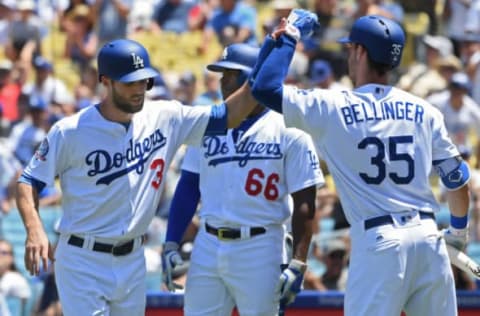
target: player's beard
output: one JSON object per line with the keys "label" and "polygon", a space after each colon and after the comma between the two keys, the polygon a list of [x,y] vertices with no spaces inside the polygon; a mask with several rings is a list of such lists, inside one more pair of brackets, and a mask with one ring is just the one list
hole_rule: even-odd
{"label": "player's beard", "polygon": [[120,110],[126,113],[132,114],[141,111],[143,107],[144,101],[144,97],[142,97],[140,101],[136,104],[133,104],[117,93],[115,87],[112,86],[112,100],[115,107]]}

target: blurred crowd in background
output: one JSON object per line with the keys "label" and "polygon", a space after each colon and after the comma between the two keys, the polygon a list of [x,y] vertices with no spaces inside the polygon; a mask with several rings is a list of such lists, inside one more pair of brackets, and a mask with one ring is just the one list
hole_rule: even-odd
{"label": "blurred crowd in background", "polygon": [[[161,74],[147,95],[148,100],[175,99],[192,106],[220,103],[222,99],[218,74],[206,71],[205,66],[219,58],[224,46],[237,42],[260,45],[282,17],[286,17],[292,8],[307,8],[317,13],[321,24],[312,37],[299,43],[287,77],[287,82],[306,88],[351,89],[346,67],[346,53],[336,39],[347,34],[354,19],[365,14],[383,15],[396,20],[404,27],[407,37],[402,64],[391,79],[391,84],[428,100],[444,113],[447,129],[463,156],[472,166],[472,198],[470,218],[470,243],[467,250],[472,257],[480,259],[480,145],[480,0],[243,0],[0,0],[0,211],[3,229],[0,244],[0,315],[61,315],[61,308],[56,295],[53,271],[46,271],[41,278],[32,278],[26,274],[23,264],[24,231],[14,200],[14,185],[17,178],[52,125],[58,120],[99,102],[103,92],[98,82],[95,59],[98,49],[110,40],[125,37],[139,41],[149,50],[151,61]],[[349,248],[348,227],[333,183],[324,165],[328,185],[317,190],[317,223],[304,288],[321,291],[344,290],[347,274]],[[145,253],[149,275],[147,285],[150,290],[162,290],[160,252],[165,232],[170,200],[176,185],[183,153],[180,149],[169,172],[164,196],[150,229]],[[45,188],[41,193],[40,211],[48,219],[45,224],[55,240],[55,221],[61,214],[61,190],[55,186]],[[177,282],[183,283],[196,230],[195,219],[185,235],[181,250],[186,263],[176,271]],[[442,207],[436,218],[440,227],[449,225],[448,211],[443,195],[445,190],[433,175],[431,180]],[[458,289],[475,290],[478,283],[454,268]]]}

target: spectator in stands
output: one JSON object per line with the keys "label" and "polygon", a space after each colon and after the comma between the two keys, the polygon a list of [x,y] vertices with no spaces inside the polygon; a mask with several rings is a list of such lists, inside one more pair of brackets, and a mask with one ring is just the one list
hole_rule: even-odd
{"label": "spectator in stands", "polygon": [[32,60],[34,55],[41,53],[41,38],[43,25],[40,19],[35,12],[35,2],[32,0],[18,0],[16,6],[17,12],[10,24],[9,31],[9,41],[5,49],[6,56],[11,60],[15,62],[21,59]]}
{"label": "spectator in stands", "polygon": [[66,85],[61,79],[54,77],[53,72],[53,64],[42,56],[37,56],[33,61],[34,77],[34,81],[31,83],[24,86],[21,93],[32,95],[31,96],[43,99],[48,106],[54,104],[59,106],[57,108],[51,107],[49,110],[56,113],[62,114],[66,112],[70,112],[72,111],[61,106],[67,106],[70,102],[73,106],[73,97]]}
{"label": "spectator in stands", "polygon": [[146,92],[146,97],[151,100],[168,100],[172,99],[172,95],[169,88],[161,75],[160,75],[156,77],[155,77],[153,86],[150,90]]}
{"label": "spectator in stands", "polygon": [[105,43],[118,38],[125,38],[127,35],[128,16],[133,6],[133,0],[96,0],[94,4],[94,9],[97,14],[97,34],[99,42],[99,47],[102,47]]}
{"label": "spectator in stands", "polygon": [[450,80],[454,73],[463,71],[463,69],[461,61],[453,54],[448,56],[440,58],[437,63],[436,65],[439,73],[447,83],[451,81]]}
{"label": "spectator in stands", "polygon": [[194,31],[199,30],[203,31],[206,25],[207,21],[211,18],[214,11],[217,6],[218,6],[219,0],[200,0],[197,4],[193,6],[189,12],[188,17],[188,23],[190,31]]}
{"label": "spectator in stands", "polygon": [[9,298],[18,298],[21,302],[21,315],[27,315],[26,304],[31,295],[31,289],[25,277],[20,273],[18,271],[15,264],[14,259],[13,247],[11,243],[2,239],[0,242],[0,293],[2,293],[8,301]]}
{"label": "spectator in stands", "polygon": [[171,32],[178,33],[183,33],[189,31],[188,18],[189,12],[193,7],[195,3],[193,0],[160,0],[160,1],[155,8],[155,11],[153,17],[153,31],[157,33],[161,31]]}
{"label": "spectator in stands", "polygon": [[[81,5],[85,5],[92,6],[95,1],[96,0],[68,0],[62,7],[61,3],[58,4],[59,8],[59,21],[60,31],[64,31],[70,28],[72,27],[70,26],[72,22],[68,17],[75,9],[77,6]],[[92,16],[92,20],[93,19],[95,18],[93,10],[91,12]]]}
{"label": "spectator in stands", "polygon": [[66,18],[71,22],[67,24],[66,32],[65,53],[65,57],[69,58],[72,62],[78,66],[80,73],[84,71],[95,55],[97,50],[98,40],[96,33],[94,31],[94,22],[91,10],[88,5],[82,4],[83,5],[78,5],[70,12],[68,14]]}
{"label": "spectator in stands", "polygon": [[310,71],[310,82],[312,86],[324,89],[331,89],[344,90],[348,88],[344,85],[339,83],[335,78],[331,67],[329,62],[325,60],[315,60],[312,64]]}
{"label": "spectator in stands", "polygon": [[437,36],[427,35],[422,39],[426,49],[426,54],[423,62],[418,62],[409,67],[407,71],[399,80],[397,84],[399,88],[410,92],[422,98],[426,97],[433,93],[441,91],[446,88],[448,83],[438,70],[438,64],[440,60],[453,54],[453,46],[450,40],[443,36]]}
{"label": "spectator in stands", "polygon": [[354,15],[355,19],[365,15],[378,15],[387,17],[396,21],[401,24],[403,23],[403,19],[404,15],[403,8],[398,3],[394,3],[390,1],[378,0],[357,0],[357,9]]}
{"label": "spectator in stands", "polygon": [[9,28],[11,21],[13,17],[13,13],[15,8],[15,0],[8,0],[6,1],[4,0],[0,2],[0,44],[4,47],[6,46],[9,41]]}
{"label": "spectator in stands", "polygon": [[[451,39],[454,47],[454,52],[457,57],[461,57],[460,46],[466,34],[466,25],[470,24],[469,19],[469,11],[472,5],[476,1],[468,0],[446,0],[444,6],[443,19],[445,23],[447,36]],[[419,4],[423,1],[414,0],[410,0]]]}
{"label": "spectator in stands", "polygon": [[144,0],[142,1],[134,1],[132,8],[128,16],[127,34],[129,38],[136,33],[143,32],[149,32],[153,30],[154,25],[153,21],[153,17],[155,6],[158,0]]}
{"label": "spectator in stands", "polygon": [[29,103],[29,116],[21,122],[14,126],[9,139],[15,156],[21,163],[24,167],[28,163],[39,145],[45,137],[47,132],[49,112],[48,111],[48,105],[41,97],[31,96]]}
{"label": "spectator in stands", "polygon": [[352,15],[353,13],[341,6],[341,1],[337,0],[313,0],[313,10],[318,16],[320,27],[315,29],[313,35],[309,38],[302,40],[303,50],[310,60],[322,59],[327,61],[331,64],[335,77],[339,78],[347,73],[346,65],[347,65],[346,53],[337,41],[338,37],[347,36],[352,22]]}
{"label": "spectator in stands", "polygon": [[281,19],[288,16],[291,10],[299,7],[297,0],[274,0],[271,5],[274,10],[274,14],[272,18],[265,21],[262,26],[264,36],[273,33],[274,28],[278,25]]}
{"label": "spectator in stands", "polygon": [[196,77],[194,73],[190,71],[186,71],[180,75],[180,77],[178,81],[178,85],[175,90],[175,99],[186,105],[193,105],[194,100],[196,96],[196,89],[197,81]]}
{"label": "spectator in stands", "polygon": [[203,74],[203,82],[205,91],[196,98],[193,102],[194,105],[205,105],[218,104],[223,100],[220,88],[220,77],[218,73],[209,71],[210,70],[205,70]]}
{"label": "spectator in stands", "polygon": [[21,87],[18,82],[15,81],[13,77],[13,63],[8,60],[0,61],[0,104],[2,104],[3,110],[3,117],[12,123],[16,122],[19,118],[19,110],[17,104],[19,96],[21,91]]}
{"label": "spectator in stands", "polygon": [[[444,116],[445,124],[450,137],[455,145],[470,149],[475,148],[476,151],[475,156],[477,161],[476,166],[478,168],[480,161],[480,107],[468,94],[472,87],[471,82],[467,75],[462,72],[454,74],[450,80],[447,92],[434,95],[427,99],[431,103],[440,109]],[[472,131],[476,136],[477,142],[473,146],[471,135]]]}
{"label": "spectator in stands", "polygon": [[202,44],[199,49],[199,53],[205,53],[215,36],[223,47],[227,46],[233,43],[246,43],[252,45],[258,45],[256,37],[257,16],[254,8],[240,0],[219,0],[219,6],[213,13],[212,17],[208,20],[204,30],[204,34]]}
{"label": "spectator in stands", "polygon": [[323,262],[325,266],[325,272],[318,278],[305,278],[305,289],[310,289],[322,291],[332,290],[343,291],[345,290],[348,271],[347,265],[348,259],[348,248],[346,242],[340,238],[332,238],[326,242],[325,249],[323,252]]}
{"label": "spectator in stands", "polygon": [[[8,213],[11,208],[11,202],[13,198],[14,183],[22,170],[22,166],[14,156],[9,143],[8,138],[10,131],[9,121],[3,120],[1,106],[0,107],[0,220],[2,215]],[[1,230],[1,220],[0,223],[0,236],[2,235]]]}
{"label": "spectator in stands", "polygon": [[12,125],[10,121],[5,118],[3,112],[3,106],[4,105],[0,104],[0,139],[7,138],[10,133]]}
{"label": "spectator in stands", "polygon": [[471,80],[472,84],[472,89],[471,94],[473,99],[480,105],[480,33],[474,34],[473,33],[465,35],[460,44],[460,52],[461,60],[463,61],[465,70]]}

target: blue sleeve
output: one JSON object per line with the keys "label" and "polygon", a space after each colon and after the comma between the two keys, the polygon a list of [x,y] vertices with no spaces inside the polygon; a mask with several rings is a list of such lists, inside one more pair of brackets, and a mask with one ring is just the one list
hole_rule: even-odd
{"label": "blue sleeve", "polygon": [[258,102],[272,109],[277,112],[282,113],[283,87],[283,81],[287,75],[289,66],[294,54],[296,45],[295,40],[283,34],[276,42],[276,47],[272,50],[263,63],[258,71],[255,81],[252,88],[252,93]]}
{"label": "blue sleeve", "polygon": [[255,81],[259,70],[263,64],[266,58],[270,53],[275,46],[276,42],[269,34],[265,38],[263,43],[260,49],[258,57],[254,67],[249,76],[248,81],[250,86],[253,87]]}
{"label": "blue sleeve", "polygon": [[220,104],[212,106],[210,117],[208,124],[206,128],[205,135],[221,135],[226,134],[227,130],[227,118],[228,110],[225,103]]}
{"label": "blue sleeve", "polygon": [[30,185],[36,189],[38,193],[42,192],[46,185],[47,184],[30,176],[23,172],[22,174],[16,182],[23,183]]}
{"label": "blue sleeve", "polygon": [[182,171],[181,176],[178,182],[170,207],[166,235],[166,241],[172,241],[179,244],[183,237],[185,231],[194,216],[200,198],[199,181],[199,174],[183,170]]}

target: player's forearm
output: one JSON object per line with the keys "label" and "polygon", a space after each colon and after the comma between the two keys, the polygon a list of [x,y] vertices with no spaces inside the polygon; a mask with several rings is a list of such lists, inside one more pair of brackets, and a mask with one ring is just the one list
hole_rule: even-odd
{"label": "player's forearm", "polygon": [[228,129],[237,127],[257,105],[258,103],[251,93],[249,84],[247,82],[241,87],[225,101],[227,108],[227,112],[228,117],[227,122]]}
{"label": "player's forearm", "polygon": [[294,210],[292,218],[293,251],[292,258],[305,262],[306,261],[313,231],[315,207],[315,200],[316,190],[315,186],[312,186],[297,192],[292,195],[294,202]]}
{"label": "player's forearm", "polygon": [[447,192],[447,200],[451,214],[457,217],[463,217],[467,216],[468,211],[469,207],[469,189],[468,185],[465,185],[460,188],[456,190]]}
{"label": "player's forearm", "polygon": [[295,52],[296,42],[288,36],[284,35],[277,39],[275,47],[271,51],[259,69],[252,88],[252,94],[260,103],[282,114],[283,86],[283,82],[287,75],[289,66]]}
{"label": "player's forearm", "polygon": [[199,174],[182,170],[182,173],[177,185],[170,207],[166,236],[166,241],[172,241],[178,244],[181,242],[185,231],[194,216],[200,198],[199,183]]}
{"label": "player's forearm", "polygon": [[41,227],[43,228],[42,222],[37,210],[38,210],[38,195],[35,189],[30,185],[23,183],[17,183],[17,194],[16,198],[17,206],[27,231],[34,230]]}

